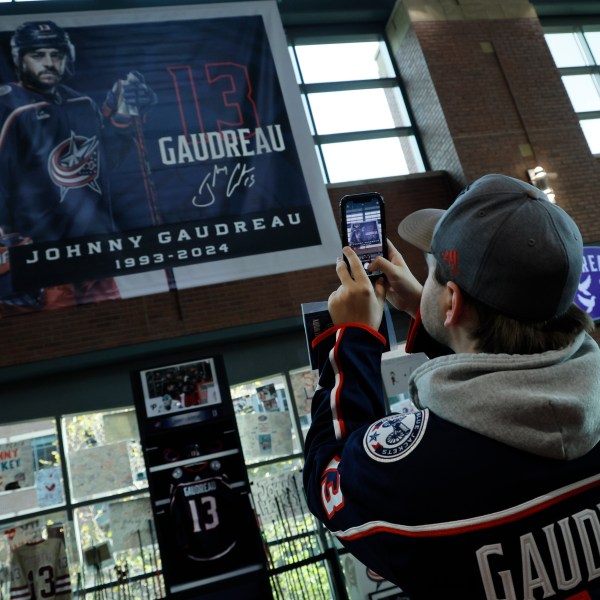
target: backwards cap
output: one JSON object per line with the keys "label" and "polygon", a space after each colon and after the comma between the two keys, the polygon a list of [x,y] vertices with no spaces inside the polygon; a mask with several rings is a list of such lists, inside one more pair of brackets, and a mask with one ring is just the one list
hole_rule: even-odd
{"label": "backwards cap", "polygon": [[431,252],[443,269],[444,273],[475,299],[510,317],[534,321],[545,321],[565,313],[574,300],[581,276],[583,253],[582,237],[576,225],[564,210],[549,201],[546,195],[535,187],[517,179],[499,174],[491,174],[478,179],[461,193],[447,211],[436,209],[424,209],[411,214],[399,224],[399,236],[426,252]]}

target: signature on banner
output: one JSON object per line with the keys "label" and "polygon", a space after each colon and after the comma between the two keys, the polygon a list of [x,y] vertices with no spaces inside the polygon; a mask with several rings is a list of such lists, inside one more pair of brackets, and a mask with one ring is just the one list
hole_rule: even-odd
{"label": "signature on banner", "polygon": [[215,189],[219,186],[225,185],[225,197],[230,198],[238,187],[242,186],[246,188],[252,187],[255,183],[255,167],[249,167],[243,163],[236,163],[232,169],[226,165],[221,167],[214,165],[212,173],[209,172],[204,178],[198,188],[198,194],[193,197],[192,204],[197,207],[207,207],[211,205],[215,202]]}

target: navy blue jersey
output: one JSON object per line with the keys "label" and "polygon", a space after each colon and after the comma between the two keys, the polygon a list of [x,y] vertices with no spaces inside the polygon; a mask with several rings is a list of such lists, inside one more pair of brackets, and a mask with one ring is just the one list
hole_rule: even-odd
{"label": "navy blue jersey", "polygon": [[386,415],[380,367],[384,341],[378,333],[358,325],[332,328],[315,340],[320,359],[320,382],[312,402],[312,425],[307,437],[304,479],[310,509],[360,561],[388,580],[400,586],[414,600],[446,598],[475,600],[600,599],[600,446],[573,461],[550,459],[519,450],[444,420],[427,409],[408,414]]}
{"label": "navy blue jersey", "polygon": [[200,561],[221,559],[236,546],[238,532],[236,528],[239,518],[239,496],[222,478],[217,476],[178,484],[173,488],[170,508],[177,544],[189,558]]}
{"label": "navy blue jersey", "polygon": [[0,225],[5,233],[14,232],[31,238],[34,243],[109,232],[113,230],[107,172],[101,140],[102,118],[93,100],[61,85],[53,96],[45,96],[16,84],[0,85]]}

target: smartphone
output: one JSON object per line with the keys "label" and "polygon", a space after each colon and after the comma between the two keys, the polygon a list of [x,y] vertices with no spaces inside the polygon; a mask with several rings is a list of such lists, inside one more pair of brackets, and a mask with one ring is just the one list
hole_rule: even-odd
{"label": "smartphone", "polygon": [[387,247],[385,217],[385,206],[383,196],[375,192],[345,195],[340,201],[340,217],[342,242],[344,246],[350,246],[356,253],[360,259],[366,273],[372,279],[382,276],[381,272],[371,272],[367,270],[369,264],[378,256],[387,257]]}

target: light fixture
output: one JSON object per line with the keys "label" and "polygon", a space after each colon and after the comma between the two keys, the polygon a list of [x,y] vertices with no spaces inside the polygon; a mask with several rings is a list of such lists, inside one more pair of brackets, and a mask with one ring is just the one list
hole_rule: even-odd
{"label": "light fixture", "polygon": [[556,202],[554,190],[550,184],[550,177],[557,175],[553,174],[548,174],[542,166],[538,166],[533,169],[528,169],[529,178],[531,183],[545,194],[551,202],[555,204]]}

